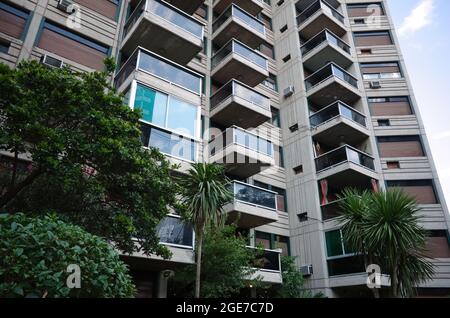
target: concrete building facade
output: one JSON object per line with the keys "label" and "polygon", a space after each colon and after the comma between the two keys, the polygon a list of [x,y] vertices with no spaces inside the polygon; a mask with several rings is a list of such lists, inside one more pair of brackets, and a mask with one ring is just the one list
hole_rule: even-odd
{"label": "concrete building facade", "polygon": [[[359,257],[346,250],[335,218],[339,213],[338,194],[347,187],[374,190],[399,187],[416,198],[421,208],[423,226],[430,231],[427,246],[437,266],[436,278],[419,289],[421,296],[450,295],[450,218],[430,149],[386,0],[167,0],[64,0],[1,0],[0,5],[0,61],[14,68],[22,59],[35,59],[55,68],[66,64],[79,71],[102,70],[102,60],[109,55],[117,60],[118,68],[113,81],[131,108],[142,108],[144,116],[141,121],[144,147],[158,147],[171,160],[181,165],[181,174],[193,162],[204,161],[224,164],[233,183],[235,200],[225,207],[231,221],[236,220],[242,230],[251,234],[250,248],[262,243],[266,249],[263,265],[257,270],[266,282],[281,284],[280,255],[293,255],[305,276],[308,287],[329,297],[365,296],[368,292],[365,269]],[[162,241],[175,255],[170,261],[136,255],[125,258],[132,268],[142,296],[161,297],[167,295],[167,283],[179,267],[194,263],[194,234],[191,227],[172,214],[157,227]],[[389,284],[384,276],[381,284]]]}

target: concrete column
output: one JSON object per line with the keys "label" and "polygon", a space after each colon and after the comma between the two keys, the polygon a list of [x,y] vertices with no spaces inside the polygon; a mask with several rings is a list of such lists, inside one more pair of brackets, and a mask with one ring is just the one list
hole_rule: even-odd
{"label": "concrete column", "polygon": [[43,19],[46,8],[48,4],[48,0],[42,0],[37,3],[35,10],[31,13],[33,13],[31,21],[25,38],[23,42],[22,48],[19,54],[17,61],[17,66],[23,59],[29,59],[34,46],[37,35],[39,31],[39,28]]}
{"label": "concrete column", "polygon": [[159,272],[157,280],[157,291],[156,298],[167,298],[167,290],[168,280],[172,277],[174,276],[174,271],[169,270],[166,270]]}

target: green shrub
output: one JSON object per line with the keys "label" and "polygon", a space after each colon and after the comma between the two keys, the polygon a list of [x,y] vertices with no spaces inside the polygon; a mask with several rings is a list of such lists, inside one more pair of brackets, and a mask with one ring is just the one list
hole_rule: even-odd
{"label": "green shrub", "polygon": [[[128,270],[113,247],[99,237],[89,234],[79,227],[62,222],[54,216],[49,216],[37,218],[29,218],[22,214],[0,214],[0,297],[76,297],[133,297],[135,293],[135,288],[129,275]],[[68,265],[75,264],[80,267],[81,288],[68,288],[66,281],[74,271],[67,271]]]}

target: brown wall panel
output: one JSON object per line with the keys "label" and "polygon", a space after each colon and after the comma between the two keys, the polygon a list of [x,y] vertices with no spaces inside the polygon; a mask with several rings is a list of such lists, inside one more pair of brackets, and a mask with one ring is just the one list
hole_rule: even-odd
{"label": "brown wall panel", "polygon": [[432,186],[408,186],[406,187],[401,187],[402,190],[407,194],[415,198],[416,199],[418,204],[436,204],[437,202],[435,194]]}
{"label": "brown wall panel", "polygon": [[103,61],[106,57],[106,55],[94,49],[47,29],[44,29],[40,40],[37,47],[39,47],[63,57],[87,66],[94,69],[100,70],[104,69]]}
{"label": "brown wall panel", "polygon": [[283,195],[277,195],[277,210],[279,211],[286,212],[285,204],[285,200]]}
{"label": "brown wall panel", "polygon": [[393,44],[391,39],[389,35],[382,35],[378,36],[355,36],[355,45],[358,46],[376,46],[387,45],[391,45]]}
{"label": "brown wall panel", "polygon": [[109,18],[114,20],[116,17],[116,13],[118,8],[119,7],[110,1],[106,0],[75,0],[75,2],[90,9],[99,13]]}
{"label": "brown wall panel", "polygon": [[426,245],[427,255],[433,258],[450,258],[450,249],[448,241],[446,237],[429,237],[428,239],[427,237]]}
{"label": "brown wall panel", "polygon": [[381,7],[380,7],[377,9],[366,7],[358,8],[354,8],[348,7],[348,13],[349,17],[367,17],[372,16],[375,14],[384,15],[384,13]]}
{"label": "brown wall panel", "polygon": [[26,24],[26,20],[22,18],[8,12],[0,9],[0,32],[2,32],[10,36],[20,39],[23,31]]}
{"label": "brown wall panel", "polygon": [[373,116],[385,116],[406,115],[412,115],[411,108],[408,102],[387,102],[385,103],[369,103],[370,105],[371,111]]}
{"label": "brown wall panel", "polygon": [[363,74],[367,74],[388,73],[399,73],[400,71],[399,67],[397,66],[391,66],[387,67],[362,67],[362,70]]}
{"label": "brown wall panel", "polygon": [[424,155],[422,147],[420,141],[404,141],[400,142],[378,142],[380,152],[380,156],[384,158],[395,157],[423,157]]}

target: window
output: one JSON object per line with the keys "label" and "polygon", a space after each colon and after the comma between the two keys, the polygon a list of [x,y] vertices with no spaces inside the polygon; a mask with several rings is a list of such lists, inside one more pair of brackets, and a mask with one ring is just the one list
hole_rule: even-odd
{"label": "window", "polygon": [[289,237],[279,235],[275,234],[262,232],[258,231],[255,231],[255,246],[262,245],[266,249],[274,250],[277,249],[281,249],[282,251],[281,256],[290,256],[290,241]]}
{"label": "window", "polygon": [[390,121],[389,119],[385,119],[381,120],[376,121],[378,122],[378,126],[383,127],[387,127],[391,126]]}
{"label": "window", "polygon": [[425,155],[422,144],[420,136],[414,135],[410,136],[399,136],[377,137],[378,146],[381,158],[404,157],[424,157]]}
{"label": "window", "polygon": [[407,97],[378,97],[374,98],[369,98],[368,100],[372,116],[396,116],[409,115],[413,114],[409,98]]}
{"label": "window", "polygon": [[416,199],[418,204],[438,204],[439,202],[435,191],[434,184],[432,180],[403,180],[401,181],[387,181],[386,184],[388,188],[399,188],[409,195]]}
{"label": "window", "polygon": [[280,128],[281,127],[280,116],[280,110],[274,107],[271,107],[271,112],[272,116],[270,120],[270,123],[276,127]]}
{"label": "window", "polygon": [[198,107],[177,99],[171,96],[164,94],[142,85],[138,83],[136,91],[136,95],[134,107],[142,110],[143,114],[142,120],[156,125],[192,137],[198,137],[197,126]]}
{"label": "window", "polygon": [[397,161],[389,161],[391,162],[387,162],[387,169],[389,170],[393,170],[400,169],[400,163]]}
{"label": "window", "polygon": [[269,17],[262,13],[261,12],[258,16],[258,19],[262,22],[263,22],[267,30],[272,30],[272,21]]}
{"label": "window", "polygon": [[281,188],[280,188],[267,184],[258,181],[254,181],[254,185],[258,187],[272,191],[277,193],[277,209],[278,211],[287,212],[287,203],[286,190]]}
{"label": "window", "polygon": [[278,91],[278,87],[277,80],[276,76],[272,74],[270,74],[269,77],[262,82],[263,85],[275,91]]}
{"label": "window", "polygon": [[11,5],[7,4],[3,2],[0,2],[0,32],[2,32],[17,39],[22,39],[26,25],[29,19],[29,12]]}
{"label": "window", "polygon": [[373,32],[356,32],[354,33],[355,43],[356,46],[373,46],[392,45],[393,43],[390,32],[388,31],[377,31]]}
{"label": "window", "polygon": [[342,231],[340,229],[338,230],[330,231],[325,233],[326,244],[327,250],[327,254],[328,258],[343,257],[348,256],[352,256],[355,254],[351,250],[345,243],[343,237]]}
{"label": "window", "polygon": [[381,2],[373,2],[373,3],[351,4],[347,4],[348,13],[349,17],[366,17],[381,16],[385,15],[384,9]]}
{"label": "window", "polygon": [[392,62],[388,63],[362,63],[361,66],[363,77],[366,80],[389,79],[397,79],[402,77],[401,71],[398,62]]}
{"label": "window", "polygon": [[271,4],[271,0],[264,0],[262,1],[270,6]]}
{"label": "window", "polygon": [[49,22],[47,20],[43,25],[43,27],[37,46],[48,51],[59,55],[73,61],[94,69],[100,70],[104,68],[104,59],[109,55],[109,47],[92,40]]}
{"label": "window", "polygon": [[271,45],[267,43],[262,43],[258,49],[261,53],[268,57],[272,59],[275,59],[274,47]]}
{"label": "window", "polygon": [[3,53],[8,54],[9,49],[10,45],[10,43],[6,42],[0,40],[0,53]]}

